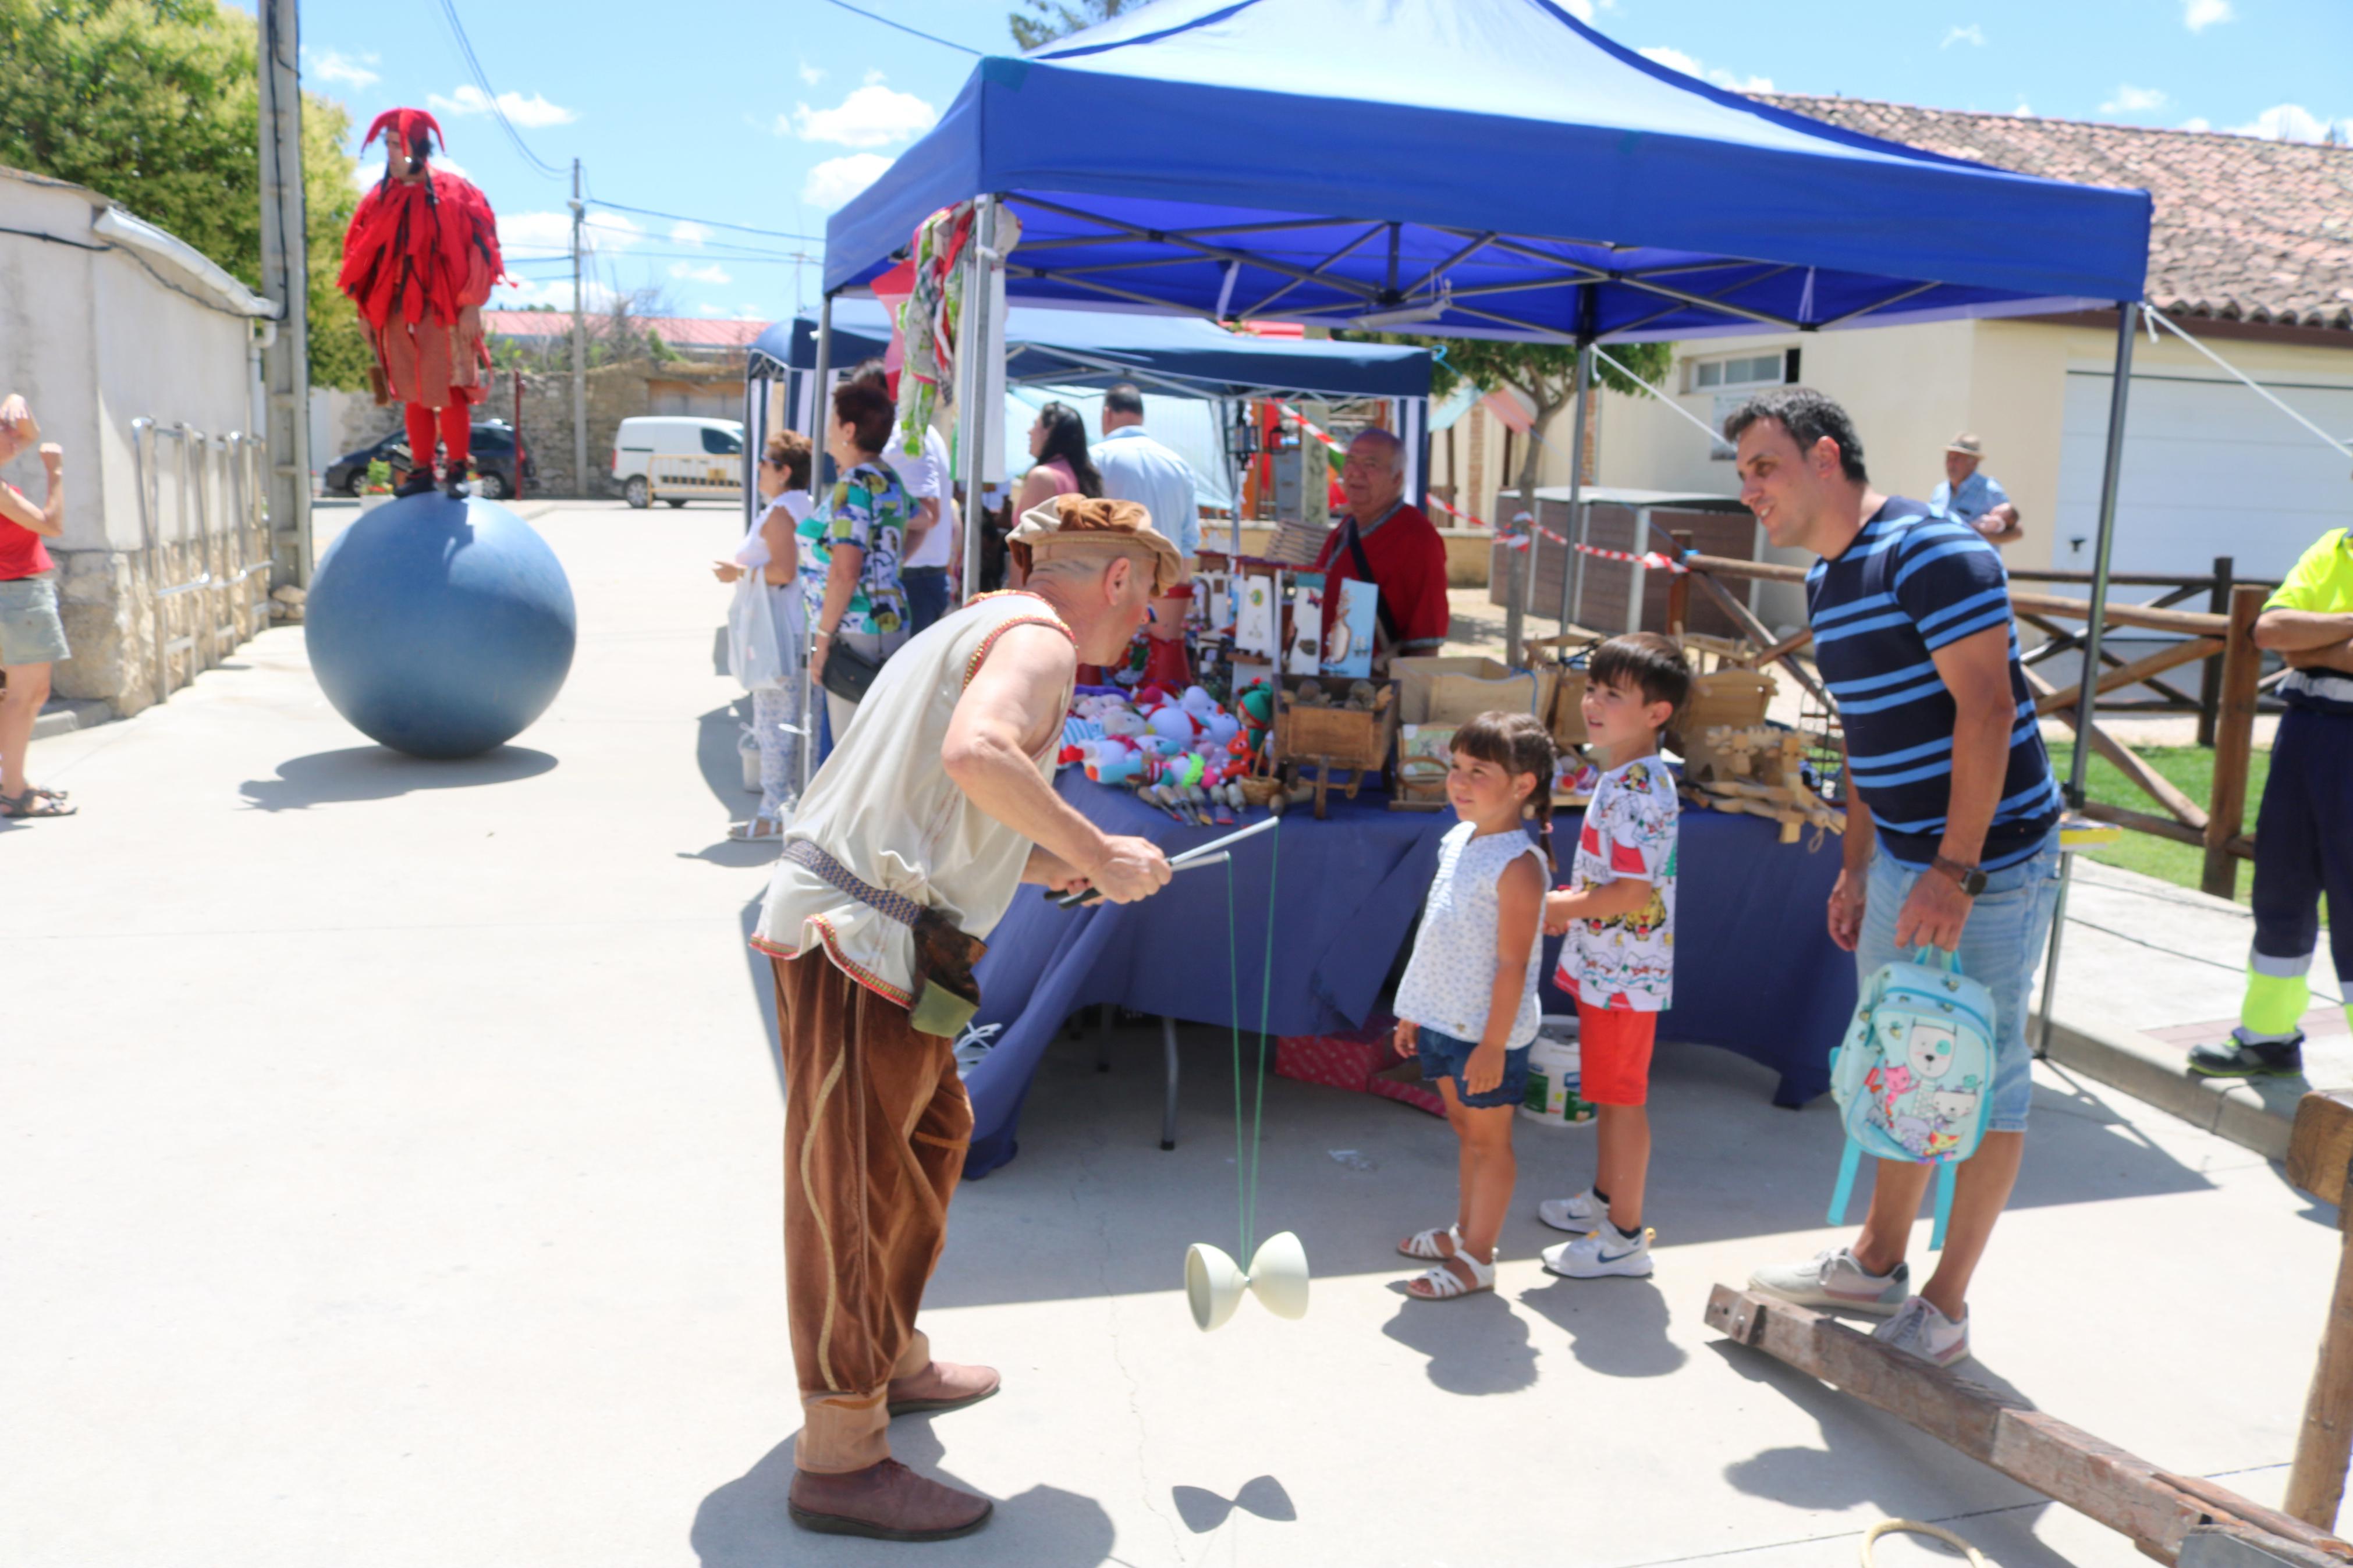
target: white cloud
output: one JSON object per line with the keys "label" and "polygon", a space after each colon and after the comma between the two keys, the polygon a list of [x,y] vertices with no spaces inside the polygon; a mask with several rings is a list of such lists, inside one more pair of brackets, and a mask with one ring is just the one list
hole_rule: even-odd
{"label": "white cloud", "polygon": [[1977,47],[1983,47],[1986,41],[1979,24],[1974,24],[1951,26],[1939,46],[1940,49],[1947,48],[1956,43],[1966,43]]}
{"label": "white cloud", "polygon": [[669,237],[673,242],[689,247],[699,247],[709,238],[710,231],[705,226],[690,220],[683,220],[677,223],[670,232]]}
{"label": "white cloud", "polygon": [[759,306],[747,304],[731,307],[706,302],[696,306],[697,313],[706,317],[736,321],[765,321],[768,313]]}
{"label": "white cloud", "polygon": [[2142,113],[2163,108],[2169,100],[2163,89],[2140,88],[2121,83],[2114,99],[2102,104],[2099,110],[2104,113]]}
{"label": "white cloud", "polygon": [[1580,22],[1590,24],[1595,20],[1594,6],[1591,0],[1563,0],[1564,9]]}
{"label": "white cloud", "polygon": [[2209,26],[2236,19],[2230,0],[2183,0],[2184,26],[2194,33],[2200,32]]}
{"label": "white cloud", "polygon": [[1753,76],[1743,79],[1721,68],[1704,68],[1700,61],[1680,50],[1665,47],[1653,47],[1637,51],[1644,58],[1671,69],[1703,79],[1729,90],[1745,93],[1772,92],[1774,85],[1770,79]]}
{"label": "white cloud", "polygon": [[830,213],[861,192],[890,166],[892,160],[879,153],[862,153],[822,161],[809,171],[800,195],[801,202]]}
{"label": "white cloud", "polygon": [[887,79],[885,72],[879,68],[869,68],[862,79],[868,85],[879,84]]}
{"label": "white cloud", "polygon": [[734,280],[717,262],[698,267],[684,261],[672,263],[669,270],[670,277],[677,279],[713,285],[725,285]]}
{"label": "white cloud", "polygon": [[[572,122],[579,118],[575,111],[553,103],[538,93],[527,98],[512,90],[499,94],[495,104],[515,126],[531,130]],[[452,95],[428,94],[427,105],[439,113],[460,117],[491,112],[492,101],[477,85],[461,83]]]}
{"label": "white cloud", "polygon": [[2034,118],[2034,112],[2027,101],[2022,99],[2011,112],[2015,117],[2025,118]]}
{"label": "white cloud", "polygon": [[378,63],[379,56],[372,53],[353,58],[334,50],[321,51],[315,54],[307,49],[302,52],[310,58],[310,72],[317,80],[329,83],[344,83],[355,89],[364,89],[380,79],[379,72],[365,68]]}
{"label": "white cloud", "polygon": [[816,110],[803,102],[789,116],[778,115],[774,128],[777,135],[797,135],[805,140],[855,148],[873,148],[912,139],[931,129],[937,120],[937,111],[923,99],[871,81],[851,91],[838,107]]}
{"label": "white cloud", "polygon": [[2211,131],[2211,122],[2203,117],[2193,117],[2181,123],[2179,129],[2189,132],[2203,132]]}
{"label": "white cloud", "polygon": [[823,68],[813,66],[804,60],[798,63],[798,75],[805,85],[815,86],[823,80],[827,73]]}
{"label": "white cloud", "polygon": [[2353,139],[2353,116],[2336,122],[2315,115],[2298,104],[2280,104],[2263,111],[2249,123],[2226,128],[2232,133],[2287,142],[2316,142],[2328,139],[2333,125],[2338,139]]}

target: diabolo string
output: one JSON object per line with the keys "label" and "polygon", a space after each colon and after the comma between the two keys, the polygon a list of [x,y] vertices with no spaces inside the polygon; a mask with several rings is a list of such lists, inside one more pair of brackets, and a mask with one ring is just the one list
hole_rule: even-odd
{"label": "diabolo string", "polygon": [[1226,864],[1229,912],[1229,963],[1231,1003],[1229,1010],[1235,1106],[1240,1247],[1236,1258],[1246,1268],[1253,1255],[1254,1226],[1261,1142],[1263,1101],[1271,990],[1271,963],[1274,942],[1280,832],[1277,828],[1270,837],[1271,845],[1266,945],[1261,973],[1261,997],[1253,1097],[1247,1149],[1243,1138],[1243,1097],[1237,912],[1233,861]]}

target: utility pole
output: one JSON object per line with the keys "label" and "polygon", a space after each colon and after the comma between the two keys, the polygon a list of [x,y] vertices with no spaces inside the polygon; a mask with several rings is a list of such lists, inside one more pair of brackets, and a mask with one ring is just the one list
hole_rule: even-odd
{"label": "utility pole", "polygon": [[296,63],[299,53],[298,0],[260,0],[259,56],[261,279],[264,295],[278,304],[279,317],[263,345],[265,486],[273,555],[273,576],[278,584],[308,587],[312,563],[310,504],[309,384],[307,366],[307,238],[301,153],[301,109]]}
{"label": "utility pole", "polygon": [[572,236],[573,284],[572,389],[575,487],[581,497],[591,495],[588,479],[585,318],[583,313],[582,245],[585,211],[582,196],[581,161],[573,160]]}

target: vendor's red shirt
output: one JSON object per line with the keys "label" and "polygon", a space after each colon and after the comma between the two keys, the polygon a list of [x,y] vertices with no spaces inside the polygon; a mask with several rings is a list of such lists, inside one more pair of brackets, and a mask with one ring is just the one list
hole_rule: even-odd
{"label": "vendor's red shirt", "polygon": [[[1451,624],[1446,547],[1433,524],[1419,508],[1404,503],[1362,535],[1363,551],[1395,637],[1388,651],[1407,655],[1435,653],[1447,637]],[[1346,541],[1354,520],[1345,519],[1325,539],[1314,568],[1326,574],[1327,591],[1323,603],[1326,642],[1338,612],[1340,595],[1329,589],[1339,581],[1362,578]]]}
{"label": "vendor's red shirt", "polygon": [[[0,517],[0,582],[24,578],[53,571],[54,563],[46,549],[42,535]],[[7,488],[21,500],[26,499],[12,485]]]}

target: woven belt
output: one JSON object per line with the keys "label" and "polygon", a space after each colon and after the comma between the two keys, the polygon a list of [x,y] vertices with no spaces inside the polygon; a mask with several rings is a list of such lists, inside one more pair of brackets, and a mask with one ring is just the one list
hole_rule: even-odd
{"label": "woven belt", "polygon": [[808,839],[788,839],[782,852],[782,858],[806,868],[849,897],[910,928],[915,927],[925,912],[924,906],[904,895],[891,892],[865,882]]}

